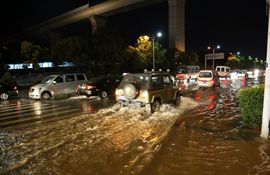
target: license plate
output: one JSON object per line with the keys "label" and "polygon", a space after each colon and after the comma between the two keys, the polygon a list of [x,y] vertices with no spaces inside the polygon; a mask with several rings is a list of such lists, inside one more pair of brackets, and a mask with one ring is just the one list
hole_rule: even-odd
{"label": "license plate", "polygon": [[119,100],[126,100],[128,99],[124,96],[121,96],[120,95]]}

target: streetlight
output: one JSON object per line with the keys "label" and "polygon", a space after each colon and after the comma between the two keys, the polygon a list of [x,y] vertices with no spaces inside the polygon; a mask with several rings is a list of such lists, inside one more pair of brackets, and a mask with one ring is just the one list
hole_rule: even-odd
{"label": "streetlight", "polygon": [[[208,50],[212,50],[212,53],[215,54],[215,49],[220,49],[221,47],[222,46],[218,45],[215,47],[208,46],[207,48]],[[212,68],[214,71],[214,57],[212,60]],[[206,68],[206,58],[205,60],[205,70]]]}
{"label": "streetlight", "polygon": [[212,53],[215,53],[215,49],[219,49],[222,47],[219,45],[217,45],[216,48],[214,47],[208,46],[208,50],[212,50]]}
{"label": "streetlight", "polygon": [[156,33],[158,34],[152,36],[152,40],[153,46],[152,44],[153,52],[153,67],[152,68],[154,72],[155,69],[155,38],[157,37],[161,38],[159,37],[162,37],[162,33],[160,32]]}

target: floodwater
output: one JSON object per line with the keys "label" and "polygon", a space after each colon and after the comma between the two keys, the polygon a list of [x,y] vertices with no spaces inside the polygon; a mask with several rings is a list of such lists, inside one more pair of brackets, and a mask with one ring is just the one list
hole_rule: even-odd
{"label": "floodwater", "polygon": [[91,114],[85,114],[75,117],[38,125],[13,129],[9,128],[0,130],[0,174],[59,174],[72,175],[135,174],[147,175],[152,174],[164,174],[168,175],[185,174],[270,174],[270,142],[259,139],[259,131],[250,130],[242,128],[241,119],[235,94],[227,88],[217,88],[216,90],[210,89],[201,89],[190,93],[187,97],[183,97],[180,106],[163,105],[160,111],[150,115],[146,115],[143,109],[133,109],[123,108],[119,110],[113,107],[99,110]]}
{"label": "floodwater", "polygon": [[199,90],[192,94],[194,100],[198,102],[199,106],[195,109],[187,113],[178,120],[168,136],[162,147],[153,160],[144,170],[141,174],[152,174],[159,175],[163,174],[176,175],[186,174],[190,175],[197,174],[204,174],[209,175],[213,174],[248,175],[263,175],[270,174],[270,142],[259,138],[260,130],[251,130],[243,128],[241,124],[241,116],[234,93],[225,89],[220,89],[214,92],[208,88],[207,90]]}
{"label": "floodwater", "polygon": [[147,115],[143,109],[132,109],[124,108],[118,111],[113,107],[102,109],[93,114],[85,114],[78,117],[69,118],[49,123],[45,123],[29,127],[12,129],[13,128],[2,129],[0,132],[0,145],[1,149],[0,160],[0,174],[131,174],[133,173],[138,174],[143,168],[147,164],[151,161],[154,153],[159,151],[162,142],[167,136],[178,117],[186,110],[192,109],[196,107],[197,103],[187,98],[182,98],[183,102],[180,107],[176,107],[168,105],[164,105],[160,111],[151,115]]}

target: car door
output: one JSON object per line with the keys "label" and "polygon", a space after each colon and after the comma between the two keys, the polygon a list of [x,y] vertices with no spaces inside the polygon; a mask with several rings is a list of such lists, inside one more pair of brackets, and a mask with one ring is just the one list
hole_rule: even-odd
{"label": "car door", "polygon": [[62,75],[57,75],[59,76],[56,76],[52,83],[48,86],[50,86],[49,89],[51,91],[55,94],[53,95],[56,96],[63,95],[64,94],[64,90],[65,86],[64,80]]}
{"label": "car door", "polygon": [[77,84],[78,86],[76,79],[75,80],[75,75],[73,74],[68,74],[66,75],[65,76],[65,82],[64,93],[67,94],[71,94],[76,92]]}
{"label": "car door", "polygon": [[164,101],[170,101],[174,99],[174,93],[175,91],[173,87],[173,83],[170,77],[170,75],[163,75],[163,80],[164,96]]}

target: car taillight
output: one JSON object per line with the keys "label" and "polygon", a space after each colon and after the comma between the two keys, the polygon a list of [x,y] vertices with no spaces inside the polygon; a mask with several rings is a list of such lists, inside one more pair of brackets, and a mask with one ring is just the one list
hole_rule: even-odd
{"label": "car taillight", "polygon": [[142,97],[144,98],[148,98],[149,94],[148,91],[144,91],[143,93],[142,91]]}
{"label": "car taillight", "polygon": [[116,89],[115,91],[115,95],[118,96],[124,95],[123,94],[123,90],[119,89]]}
{"label": "car taillight", "polygon": [[211,80],[211,84],[213,85],[214,84],[214,80]]}
{"label": "car taillight", "polygon": [[86,89],[90,90],[88,89],[92,89],[96,87],[92,85],[87,85],[86,88]]}

